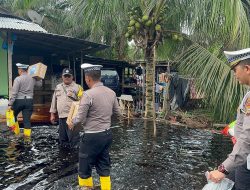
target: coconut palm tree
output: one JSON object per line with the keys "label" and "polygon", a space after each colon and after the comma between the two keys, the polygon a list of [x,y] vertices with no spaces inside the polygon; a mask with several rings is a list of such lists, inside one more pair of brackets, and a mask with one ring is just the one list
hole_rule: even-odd
{"label": "coconut palm tree", "polygon": [[[196,79],[196,83],[199,91],[203,92],[205,96],[207,105],[212,108],[215,118],[219,120],[227,121],[234,119],[238,105],[246,91],[246,87],[239,85],[235,79],[229,67],[225,64],[226,60],[222,50],[234,50],[249,47],[249,1],[228,1],[220,0],[212,1],[196,0],[195,3],[199,4],[199,6],[203,7],[203,11],[194,11],[190,18],[193,24],[193,26],[188,37],[191,41],[190,46],[176,59],[180,64],[179,69],[190,76]],[[193,6],[196,6],[192,3]]]}
{"label": "coconut palm tree", "polygon": [[[154,117],[154,81],[154,70],[155,50],[158,44],[162,39],[162,31],[160,23],[165,19],[164,11],[167,11],[166,0],[156,1],[147,0],[143,1],[139,1],[131,0],[127,1],[111,0],[102,1],[80,0],[73,0],[73,16],[76,17],[75,21],[78,22],[82,20],[83,27],[87,28],[91,30],[90,35],[90,39],[104,42],[113,41],[117,36],[122,39],[124,45],[124,39],[121,37],[125,35],[128,39],[133,37],[136,45],[144,50],[144,56],[146,63],[146,102],[145,117]],[[128,33],[125,34],[128,25],[130,26]],[[136,33],[133,36],[132,33]]]}
{"label": "coconut palm tree", "polygon": [[[205,0],[177,0],[173,1],[169,0],[146,0],[140,1],[130,0],[126,1],[112,0],[101,1],[83,0],[72,0],[73,10],[77,22],[82,21],[82,27],[88,28],[90,38],[104,42],[115,39],[120,36],[125,35],[129,39],[133,38],[136,44],[144,50],[144,56],[147,63],[147,91],[146,116],[152,117],[154,86],[154,66],[155,52],[161,52],[160,48],[168,50],[163,57],[168,58],[172,58],[177,54],[181,55],[175,60],[181,63],[179,68],[185,73],[187,73],[196,78],[197,84],[200,90],[204,92],[211,105],[216,111],[220,110],[220,119],[225,118],[226,114],[233,110],[238,103],[245,90],[234,81],[229,68],[224,64],[225,60],[222,53],[223,49],[247,47],[249,43],[249,25],[246,12],[248,0],[243,1]],[[169,41],[176,41],[174,46]],[[173,53],[172,48],[179,51]],[[131,15],[131,11],[136,13]],[[221,95],[226,93],[226,97]],[[158,46],[161,41],[162,45]],[[223,101],[225,98],[229,100]]]}
{"label": "coconut palm tree", "polygon": [[[52,16],[47,18],[53,23],[57,23],[50,30],[55,26],[65,25],[57,33],[65,33],[84,36],[93,41],[98,42],[105,43],[115,47],[116,54],[110,51],[110,57],[115,56],[124,59],[128,41],[132,38],[137,46],[144,50],[144,57],[147,64],[147,91],[146,116],[150,117],[154,116],[153,108],[154,82],[154,63],[155,57],[162,59],[174,60],[180,64],[179,68],[184,73],[196,79],[198,89],[204,93],[209,106],[214,108],[216,115],[221,119],[226,119],[229,115],[234,113],[235,109],[243,95],[245,88],[236,83],[230,70],[224,63],[226,61],[223,55],[223,50],[237,49],[247,47],[249,42],[249,0],[227,0],[157,0],[129,0],[125,1],[115,0],[96,1],[90,0],[66,0],[62,1],[52,0],[47,0],[47,6],[44,4],[45,10],[51,10]],[[22,11],[26,7],[32,8],[38,11],[35,7],[40,3],[46,1],[31,0],[17,1],[19,0],[12,0],[4,2],[15,2],[11,5],[18,5]],[[53,14],[55,8],[59,8],[59,14]],[[67,6],[60,6],[61,3],[67,4]],[[135,10],[137,14],[130,14]],[[72,16],[67,17],[70,11]],[[21,1],[26,6],[22,7]],[[133,19],[137,22],[131,23]],[[61,12],[63,16],[59,16]]]}

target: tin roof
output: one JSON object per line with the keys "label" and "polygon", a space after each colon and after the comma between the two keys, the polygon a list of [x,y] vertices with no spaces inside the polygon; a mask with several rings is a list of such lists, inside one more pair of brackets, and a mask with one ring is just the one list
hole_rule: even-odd
{"label": "tin roof", "polygon": [[0,29],[17,30],[30,31],[35,32],[39,32],[46,33],[48,32],[37,24],[23,20],[15,18],[1,17],[0,18]]}
{"label": "tin roof", "polygon": [[49,33],[39,25],[16,16],[12,13],[7,10],[0,7],[0,30],[10,31],[17,36],[14,47],[14,51],[17,50],[27,50],[40,51],[50,53],[70,54],[69,53],[84,51],[86,54],[95,52],[107,48],[109,46],[88,41],[68,36],[61,35]]}
{"label": "tin roof", "polygon": [[41,52],[54,53],[64,54],[66,55],[70,53],[83,51],[87,54],[92,52],[96,52],[100,50],[102,50],[109,47],[109,46],[88,41],[82,39],[74,38],[69,36],[65,36],[56,34],[49,33],[18,31],[13,31],[13,32],[17,37],[14,47],[14,53],[16,49],[23,50],[27,49],[32,50],[37,50]]}

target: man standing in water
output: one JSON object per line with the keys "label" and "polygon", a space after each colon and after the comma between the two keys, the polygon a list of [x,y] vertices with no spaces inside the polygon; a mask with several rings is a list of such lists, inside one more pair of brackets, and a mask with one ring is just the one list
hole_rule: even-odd
{"label": "man standing in water", "polygon": [[59,118],[59,141],[60,147],[65,148],[72,148],[76,147],[79,143],[80,139],[79,131],[75,130],[70,130],[66,122],[71,106],[72,102],[75,101],[79,100],[82,95],[83,91],[82,87],[74,82],[73,79],[73,73],[71,69],[67,68],[65,68],[62,73],[62,77],[63,83],[58,84],[55,89],[52,100],[51,105],[50,111],[51,115],[50,119],[53,124],[55,121],[55,114],[57,111]]}
{"label": "man standing in water", "polygon": [[17,121],[17,117],[20,112],[22,112],[23,117],[24,131],[24,136],[26,137],[30,137],[31,135],[31,124],[30,120],[33,110],[33,100],[34,86],[42,86],[42,80],[38,81],[38,80],[31,77],[27,72],[29,65],[21,64],[22,63],[17,63],[16,65],[18,69],[18,72],[19,76],[15,78],[12,90],[11,97],[8,104],[9,108],[13,109],[15,118],[15,121]]}
{"label": "man standing in water", "polygon": [[[233,151],[229,154],[227,159],[219,166],[217,170],[211,171],[209,177],[212,181],[216,182],[220,182],[227,174],[227,177],[235,182],[235,190],[250,190],[250,170],[248,169],[250,166],[247,166],[247,157],[250,153],[250,90],[244,97],[238,109],[237,116],[236,124],[234,129],[235,131],[236,144],[234,146]],[[224,52],[227,58],[231,68],[234,72],[236,78],[240,84],[244,84],[250,86],[250,48],[241,50],[229,52],[227,51]]]}
{"label": "man standing in water", "polygon": [[102,65],[82,64],[80,68],[84,69],[85,76],[85,80],[87,84],[90,89],[84,92],[83,96],[80,103],[78,113],[74,119],[73,117],[72,123],[69,127],[71,128],[78,124],[83,123],[84,125],[84,134],[81,140],[79,152],[79,174],[78,178],[79,182],[79,186],[86,189],[93,188],[92,169],[94,165],[100,177],[101,190],[111,190],[110,169],[111,164],[110,162],[109,149],[111,145],[112,141],[112,134],[110,129],[111,123],[111,115],[120,116],[121,114],[118,104],[117,98],[115,92],[110,89],[106,87],[100,82]]}

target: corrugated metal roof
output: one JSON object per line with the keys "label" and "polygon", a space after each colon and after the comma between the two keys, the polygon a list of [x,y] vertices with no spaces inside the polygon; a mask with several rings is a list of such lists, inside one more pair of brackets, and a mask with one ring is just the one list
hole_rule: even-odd
{"label": "corrugated metal roof", "polygon": [[47,31],[37,24],[23,20],[18,19],[14,18],[0,17],[0,29],[4,29],[21,30],[37,32],[47,33]]}
{"label": "corrugated metal roof", "polygon": [[74,38],[73,37],[54,34],[48,33],[35,32],[31,32],[15,31],[14,34],[16,34],[17,38],[15,42],[14,48],[14,52],[19,49],[20,50],[29,49],[34,51],[36,50],[40,52],[55,53],[62,54],[66,55],[75,52],[83,52],[86,54],[96,52],[100,50],[102,50],[108,47],[110,47],[109,46],[88,41],[82,39]]}

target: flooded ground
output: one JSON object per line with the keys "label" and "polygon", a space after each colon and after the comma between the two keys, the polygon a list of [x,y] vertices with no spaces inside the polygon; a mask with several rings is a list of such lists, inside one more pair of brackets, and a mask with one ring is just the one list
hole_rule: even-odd
{"label": "flooded ground", "polygon": [[[112,189],[117,190],[191,190],[195,189],[200,190],[206,183],[204,172],[215,167],[223,161],[232,148],[231,142],[228,138],[215,134],[208,130],[168,126],[164,124],[157,124],[157,130],[155,136],[152,122],[145,122],[142,120],[133,120],[129,122],[125,121],[119,124],[115,124],[112,129],[114,139],[111,151],[112,167]],[[11,190],[27,190],[31,189],[36,190],[48,189],[55,190],[74,190],[78,189],[77,184],[77,151],[70,152],[66,151],[59,151],[57,144],[58,139],[57,126],[36,126],[34,130],[32,142],[24,142],[22,138],[18,139],[10,138],[6,128],[1,125],[0,142],[0,189]],[[94,171],[95,184],[99,183],[96,173]]]}

